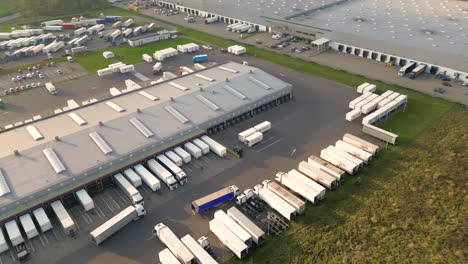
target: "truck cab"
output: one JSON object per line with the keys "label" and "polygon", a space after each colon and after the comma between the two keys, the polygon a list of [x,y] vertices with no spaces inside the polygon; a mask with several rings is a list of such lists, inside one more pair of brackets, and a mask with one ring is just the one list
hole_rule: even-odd
{"label": "truck cab", "polygon": [[134,219],[134,221],[141,217],[145,216],[147,212],[146,212],[145,208],[144,208],[142,203],[140,204],[136,204],[135,206],[135,210],[137,214],[137,217],[139,218]]}
{"label": "truck cab", "polygon": [[20,262],[24,262],[30,259],[31,257],[31,255],[28,250],[25,244],[23,243],[22,243],[15,246],[15,251],[17,255],[17,257]]}

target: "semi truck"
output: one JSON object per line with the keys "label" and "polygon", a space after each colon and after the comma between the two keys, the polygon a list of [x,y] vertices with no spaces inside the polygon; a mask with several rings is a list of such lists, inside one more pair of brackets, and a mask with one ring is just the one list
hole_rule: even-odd
{"label": "semi truck", "polygon": [[213,193],[201,198],[196,200],[192,202],[191,207],[194,214],[202,212],[212,208],[220,204],[233,199],[239,194],[239,189],[236,185],[231,185]]}
{"label": "semi truck", "polygon": [[114,234],[128,224],[133,221],[135,221],[142,217],[146,215],[146,212],[142,204],[133,205],[128,207],[104,223],[92,231],[90,233],[91,239],[97,246],[103,242],[108,238]]}
{"label": "semi truck", "polygon": [[183,165],[183,161],[182,158],[177,155],[174,151],[170,150],[166,152],[165,153],[164,155],[166,156],[173,162],[178,166],[182,166]]}
{"label": "semi truck", "polygon": [[131,200],[133,205],[139,204],[144,205],[144,201],[143,198],[139,192],[134,186],[130,184],[130,182],[126,179],[124,177],[121,173],[118,173],[113,176],[117,185],[127,197]]}
{"label": "semi truck", "polygon": [[31,216],[29,213],[28,213],[19,217],[19,220],[26,236],[29,239],[31,239],[39,235]]}
{"label": "semi truck", "polygon": [[415,68],[409,73],[409,77],[410,79],[414,79],[418,76],[425,71],[426,67],[426,65],[422,64],[420,65]]}
{"label": "semi truck", "polygon": [[228,248],[240,259],[244,258],[248,253],[248,246],[244,243],[223,224],[223,223],[216,219],[214,219],[209,222],[209,227],[211,232]]}
{"label": "semi truck", "polygon": [[379,146],[376,145],[360,138],[351,134],[347,133],[343,136],[343,141],[349,144],[361,149],[374,155],[378,154]]}
{"label": "semi truck", "polygon": [[85,189],[82,189],[76,192],[76,194],[78,200],[85,210],[85,211],[89,211],[95,208],[95,207],[94,203],[92,199],[86,191]]}
{"label": "semi truck", "polygon": [[199,55],[193,56],[192,61],[195,63],[205,62],[208,61],[208,55],[206,54],[202,54],[204,55]]}
{"label": "semi truck", "polygon": [[372,154],[365,151],[359,148],[352,145],[341,140],[339,140],[335,143],[335,147],[344,151],[362,160],[367,163],[372,159]]}
{"label": "semi truck", "polygon": [[17,257],[20,261],[21,262],[28,260],[31,256],[24,242],[24,238],[22,236],[18,226],[16,220],[12,220],[4,224],[6,230],[11,243],[15,250]]}
{"label": "semi truck", "polygon": [[216,264],[219,262],[216,262],[210,254],[197,242],[193,237],[188,234],[187,235],[181,238],[181,242],[191,251],[198,263],[203,264]]}
{"label": "semi truck", "polygon": [[192,143],[190,142],[188,142],[184,144],[184,149],[192,156],[196,159],[200,158],[202,155],[202,150],[200,149]]}
{"label": "semi truck", "polygon": [[292,220],[291,219],[296,213],[296,209],[287,202],[277,195],[270,190],[264,187],[262,184],[257,184],[259,185],[254,186],[254,192],[259,198],[265,202],[272,208],[288,220]]}
{"label": "semi truck", "polygon": [[171,173],[175,176],[181,185],[183,185],[187,183],[188,182],[188,178],[186,174],[179,166],[174,163],[167,157],[163,154],[157,156],[158,161]]}
{"label": "semi truck", "polygon": [[147,165],[148,167],[159,179],[165,183],[170,190],[174,190],[178,188],[178,184],[176,179],[173,175],[154,159],[151,159],[147,161]]}
{"label": "semi truck", "polygon": [[232,219],[224,212],[221,210],[217,210],[214,214],[214,219],[216,219],[223,223],[227,228],[249,247],[251,247],[252,243],[252,239],[251,235]]}
{"label": "semi truck", "polygon": [[279,184],[273,181],[268,180],[264,180],[262,183],[264,187],[265,187],[281,198],[296,209],[296,213],[298,214],[302,214],[305,210],[305,202],[297,197],[293,194],[284,188]]}
{"label": "semi truck", "polygon": [[175,147],[177,148],[174,148],[174,152],[180,157],[181,157],[184,163],[189,163],[191,160],[191,155],[186,151],[183,148],[179,147]]}
{"label": "semi truck", "polygon": [[298,166],[298,170],[306,176],[307,176],[320,184],[330,190],[336,188],[337,184],[337,182],[336,178],[323,171],[304,161],[301,161]]}
{"label": "semi truck", "polygon": [[162,223],[158,223],[153,230],[153,235],[158,237],[168,248],[181,263],[186,264],[196,263],[195,257],[190,251],[172,231],[169,227]]}
{"label": "semi truck", "polygon": [[76,231],[76,226],[74,222],[64,207],[60,200],[56,200],[58,201],[55,201],[50,204],[60,223],[62,227],[65,234],[68,235],[74,235]]}
{"label": "semi truck", "polygon": [[358,170],[359,166],[356,164],[342,157],[327,149],[323,149],[320,154],[320,158],[321,158],[339,168],[345,171],[351,175],[355,174]]}
{"label": "semi truck", "polygon": [[32,212],[36,221],[38,224],[42,233],[45,233],[47,231],[52,229],[52,225],[50,221],[50,220],[42,207],[41,207],[37,209],[36,209]]}
{"label": "semi truck", "polygon": [[265,238],[265,232],[261,229],[238,209],[235,207],[231,207],[231,208],[227,210],[227,212],[228,216],[232,219],[251,235],[252,239],[252,241],[256,243],[258,245],[262,244]]}
{"label": "semi truck", "polygon": [[135,170],[137,174],[141,177],[143,182],[154,192],[155,192],[161,189],[160,181],[152,174],[141,164],[136,164],[133,169]]}
{"label": "semi truck", "polygon": [[406,74],[410,72],[416,67],[416,63],[415,62],[411,62],[407,64],[400,69],[398,73],[398,76],[402,77]]}
{"label": "semi truck", "polygon": [[208,154],[210,150],[209,144],[208,146],[205,142],[204,142],[201,140],[197,138],[193,140],[192,143],[196,146],[202,150],[202,154]]}
{"label": "semi truck", "polygon": [[179,264],[181,263],[172,253],[168,248],[166,248],[164,249],[158,253],[159,261],[162,264]]}
{"label": "semi truck", "polygon": [[305,184],[298,179],[294,177],[294,176],[284,172],[278,172],[275,177],[275,180],[298,194],[307,200],[314,204],[318,203],[320,199],[320,193],[319,193],[309,186]]}
{"label": "semi truck", "polygon": [[206,143],[209,147],[211,151],[212,151],[220,157],[224,157],[226,155],[227,151],[226,147],[225,147],[209,137],[205,135],[201,137],[201,140]]}
{"label": "semi truck", "polygon": [[140,176],[138,176],[133,169],[129,168],[125,170],[124,169],[123,173],[128,181],[136,188],[140,187],[142,185],[142,181]]}

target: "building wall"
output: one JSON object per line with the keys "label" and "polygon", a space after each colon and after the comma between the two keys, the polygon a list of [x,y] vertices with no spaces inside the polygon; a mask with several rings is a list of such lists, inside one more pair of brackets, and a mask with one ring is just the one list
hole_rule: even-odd
{"label": "building wall", "polygon": [[394,65],[403,66],[407,63],[411,61],[416,62],[417,65],[423,64],[427,65],[425,72],[427,73],[434,74],[444,73],[452,79],[455,80],[468,81],[468,72],[464,72],[453,69],[439,65],[411,59],[396,55],[381,52],[364,48],[353,46],[347,44],[331,41],[329,45],[331,49],[340,52],[366,58],[373,60],[382,61],[382,62],[392,60]]}

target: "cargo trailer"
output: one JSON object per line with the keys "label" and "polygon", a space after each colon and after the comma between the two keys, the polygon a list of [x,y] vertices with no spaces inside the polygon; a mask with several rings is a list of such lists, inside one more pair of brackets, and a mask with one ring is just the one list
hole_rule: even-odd
{"label": "cargo trailer", "polygon": [[18,226],[16,220],[12,220],[4,224],[6,230],[11,243],[15,250],[17,257],[20,261],[21,262],[23,262],[30,258],[30,254],[26,247],[24,243],[24,239],[22,236]]}
{"label": "cargo trailer", "polygon": [[192,58],[192,61],[195,63],[205,62],[208,61],[208,55],[206,54],[202,54],[204,55],[197,55]]}
{"label": "cargo trailer", "polygon": [[153,75],[159,74],[162,68],[162,64],[159,62],[157,62],[153,67],[152,71]]}
{"label": "cargo trailer", "polygon": [[348,133],[346,133],[343,137],[343,141],[349,144],[359,148],[374,155],[376,155],[378,152],[379,148],[378,146],[360,138]]}
{"label": "cargo trailer", "polygon": [[122,191],[132,202],[133,205],[139,204],[144,205],[144,201],[143,198],[137,189],[132,185],[131,186],[130,182],[120,173],[113,175],[116,184]]}
{"label": "cargo trailer", "polygon": [[285,218],[289,221],[296,213],[296,209],[287,202],[277,195],[270,190],[266,188],[261,184],[259,184],[254,187],[254,192],[257,196]]}
{"label": "cargo trailer", "polygon": [[223,224],[223,223],[216,219],[214,219],[209,222],[209,227],[211,232],[228,248],[240,259],[244,258],[248,253],[248,246],[244,243]]}
{"label": "cargo trailer", "polygon": [[214,219],[218,220],[222,223],[234,234],[245,244],[249,247],[251,247],[252,243],[252,239],[251,235],[232,219],[224,212],[221,210],[217,210],[214,214]]}
{"label": "cargo trailer", "polygon": [[194,255],[190,251],[172,231],[172,230],[161,222],[154,227],[153,231],[153,235],[157,235],[161,242],[165,244],[174,255],[181,263],[186,264],[196,263]]}
{"label": "cargo trailer", "polygon": [[310,178],[330,190],[336,188],[337,184],[337,182],[336,178],[332,176],[327,173],[320,170],[315,167],[304,161],[301,161],[298,166],[298,170],[304,175]]}
{"label": "cargo trailer", "polygon": [[19,220],[26,236],[29,239],[31,239],[39,235],[35,225],[31,216],[29,213],[27,213],[19,217]]}
{"label": "cargo trailer", "polygon": [[205,18],[204,23],[205,24],[209,24],[214,22],[218,22],[219,18],[218,16],[211,16],[213,17]]}
{"label": "cargo trailer", "polygon": [[131,222],[137,220],[142,217],[146,215],[146,212],[142,204],[133,205],[128,207],[120,212],[104,223],[92,231],[90,233],[91,239],[96,245],[100,245],[103,242],[108,238],[127,225]]}
{"label": "cargo trailer", "polygon": [[32,212],[36,221],[38,224],[42,233],[52,229],[52,225],[50,221],[50,220],[42,207],[41,207],[37,209],[36,209]]}
{"label": "cargo trailer", "polygon": [[372,84],[369,85],[365,87],[364,87],[362,92],[365,93],[371,93],[375,92],[377,88],[376,85]]}
{"label": "cargo trailer", "polygon": [[254,125],[254,129],[258,132],[264,133],[270,130],[271,128],[271,122],[267,121],[265,121],[261,123],[255,126]]}
{"label": "cargo trailer", "polygon": [[181,157],[184,163],[189,163],[191,160],[191,155],[186,151],[182,148],[181,147],[177,147],[173,149],[176,154],[180,157]]}
{"label": "cargo trailer", "polygon": [[268,180],[264,180],[262,183],[264,187],[268,189],[281,198],[296,209],[296,213],[298,214],[302,214],[305,210],[305,202],[297,197],[286,189],[277,183],[273,181]]}
{"label": "cargo trailer", "polygon": [[160,190],[161,187],[160,182],[156,177],[152,174],[141,164],[138,164],[133,167],[133,168],[137,174],[141,177],[142,181],[154,192]]}
{"label": "cargo trailer", "polygon": [[190,250],[199,264],[216,264],[219,262],[216,262],[213,258],[193,237],[188,234],[187,235],[181,238],[181,242]]}
{"label": "cargo trailer", "polygon": [[337,148],[334,146],[331,145],[327,147],[328,150],[335,153],[336,154],[356,164],[360,167],[362,167],[364,166],[364,162],[360,159],[348,153],[347,152]]}
{"label": "cargo trailer", "polygon": [[172,253],[168,248],[166,248],[164,249],[158,253],[159,261],[162,264],[179,264],[181,263]]}
{"label": "cargo trailer", "polygon": [[60,200],[56,200],[58,201],[55,201],[50,204],[60,223],[66,235],[74,235],[76,231],[76,226],[74,222],[62,204]]}
{"label": "cargo trailer", "polygon": [[402,77],[406,74],[410,72],[416,67],[416,63],[415,62],[411,62],[407,64],[400,69],[398,73],[398,76]]}
{"label": "cargo trailer", "polygon": [[293,169],[286,173],[292,177],[313,189],[317,194],[317,198],[320,200],[324,198],[326,192],[326,188],[317,183],[317,182],[306,176],[300,172],[294,169]]}
{"label": "cargo trailer", "polygon": [[202,152],[204,155],[209,153],[210,152],[210,148],[209,145],[208,145],[200,139],[198,138],[195,139],[191,142],[196,146],[202,150]]}
{"label": "cargo trailer", "polygon": [[197,159],[202,156],[202,150],[200,149],[192,143],[190,142],[188,142],[184,144],[184,149],[189,153],[196,159]]}
{"label": "cargo trailer", "polygon": [[369,85],[370,85],[370,84],[366,82],[362,84],[357,87],[357,93],[363,94],[361,93],[363,93],[363,89]]}
{"label": "cargo trailer", "polygon": [[151,159],[147,161],[147,165],[150,170],[164,183],[165,183],[170,190],[174,190],[177,189],[178,185],[176,178],[167,170],[159,163],[154,159]]}
{"label": "cargo trailer", "polygon": [[235,207],[231,207],[231,208],[227,210],[227,212],[228,216],[232,219],[251,235],[253,241],[258,245],[262,244],[265,238],[265,232],[261,229],[252,221],[240,211]]}
{"label": "cargo trailer", "polygon": [[211,151],[212,151],[220,157],[224,157],[226,155],[227,151],[226,147],[225,147],[209,137],[205,135],[201,137],[201,140],[208,145]]}
{"label": "cargo trailer", "polygon": [[426,67],[426,65],[424,64],[422,64],[418,66],[412,70],[409,74],[409,78],[412,79],[416,78],[418,76],[425,71]]}
{"label": "cargo trailer", "polygon": [[249,147],[251,147],[256,144],[263,140],[263,134],[260,132],[255,132],[255,133],[249,136],[245,139],[245,144]]}
{"label": "cargo trailer", "polygon": [[248,129],[243,131],[238,134],[238,138],[241,142],[245,143],[246,142],[246,138],[252,135],[258,131],[254,128],[250,128]]}
{"label": "cargo trailer", "polygon": [[287,173],[283,172],[278,172],[275,176],[275,180],[277,181],[288,188],[304,198],[314,204],[318,203],[320,200],[320,193],[316,191],[312,188],[302,182],[291,175]]}
{"label": "cargo trailer", "polygon": [[357,147],[345,142],[341,140],[339,140],[335,143],[335,147],[344,151],[362,160],[367,163],[372,159],[372,154],[361,149]]}
{"label": "cargo trailer", "polygon": [[380,128],[369,124],[364,124],[363,127],[363,132],[379,139],[387,143],[393,144],[394,145],[396,144],[398,139],[398,135]]}
{"label": "cargo trailer", "polygon": [[320,158],[321,158],[335,166],[343,170],[352,175],[356,173],[358,170],[359,166],[356,164],[342,157],[327,149],[323,149],[320,154]]}
{"label": "cargo trailer", "polygon": [[78,200],[85,210],[85,211],[89,211],[95,208],[94,202],[85,189],[82,189],[76,192],[76,194]]}
{"label": "cargo trailer", "polygon": [[128,181],[136,188],[140,187],[142,185],[142,181],[140,176],[138,176],[133,169],[130,168],[125,170],[124,169],[123,173]]}
{"label": "cargo trailer", "polygon": [[142,57],[143,60],[149,63],[150,63],[154,60],[153,59],[150,55],[146,54],[143,54]]}
{"label": "cargo trailer", "polygon": [[213,193],[206,196],[198,199],[192,202],[191,207],[194,214],[203,212],[216,206],[220,204],[231,200],[235,198],[239,193],[239,189],[236,185],[231,185]]}
{"label": "cargo trailer", "polygon": [[355,109],[350,111],[345,115],[345,119],[348,121],[352,121],[361,116],[361,111],[359,109]]}
{"label": "cargo trailer", "polygon": [[162,164],[161,165],[165,167],[168,171],[173,174],[182,186],[188,182],[188,178],[186,174],[182,169],[163,154],[157,156],[158,161]]}
{"label": "cargo trailer", "polygon": [[7,242],[5,238],[2,230],[0,230],[0,253],[2,253],[10,249],[9,248],[9,247]]}
{"label": "cargo trailer", "polygon": [[164,153],[165,157],[166,156],[173,162],[178,166],[182,166],[183,165],[183,161],[182,158],[180,158],[177,154],[176,155],[174,151],[170,150]]}

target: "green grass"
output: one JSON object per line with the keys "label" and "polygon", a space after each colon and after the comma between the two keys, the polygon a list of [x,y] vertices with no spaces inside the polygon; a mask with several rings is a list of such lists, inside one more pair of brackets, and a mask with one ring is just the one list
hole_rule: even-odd
{"label": "green grass", "polygon": [[0,1],[0,18],[11,14],[15,13],[16,11],[15,1],[11,0],[4,0]]}
{"label": "green grass", "polygon": [[[110,64],[115,62],[120,61],[127,64],[133,64],[142,61],[142,54],[147,54],[151,55],[157,50],[158,50],[170,47],[175,47],[178,45],[193,42],[190,40],[182,38],[177,39],[173,39],[161,41],[145,45],[138,47],[130,47],[127,45],[123,45],[96,50],[82,55],[75,56],[74,60],[90,72],[94,73],[98,70],[106,67]],[[110,60],[103,57],[102,54],[103,51],[112,51],[116,56]]]}

